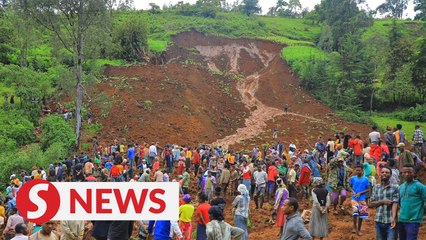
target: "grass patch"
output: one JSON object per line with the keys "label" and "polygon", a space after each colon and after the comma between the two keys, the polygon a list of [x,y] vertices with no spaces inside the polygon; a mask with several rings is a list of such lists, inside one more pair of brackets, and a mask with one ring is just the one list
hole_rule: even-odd
{"label": "grass patch", "polygon": [[[97,59],[96,61],[96,65],[99,67],[106,66],[104,65],[118,66],[122,66],[127,65],[126,61],[119,59]],[[88,62],[90,61],[89,59]]]}
{"label": "grass patch", "polygon": [[166,50],[168,45],[168,41],[163,40],[153,39],[149,38],[148,41],[148,47],[151,51],[156,52],[162,52]]}
{"label": "grass patch", "polygon": [[403,126],[402,130],[406,135],[408,141],[411,141],[412,139],[415,125],[419,124],[423,130],[423,132],[426,128],[426,123],[413,122],[407,121],[402,121],[394,118],[379,116],[372,116],[371,118],[378,126],[380,129],[385,130],[387,126],[396,127],[397,124],[401,124]]}
{"label": "grass patch", "polygon": [[311,46],[290,46],[282,49],[282,56],[290,65],[294,63],[295,62],[297,62],[310,59],[312,57],[319,59],[325,59],[327,58],[327,54],[319,49]]}

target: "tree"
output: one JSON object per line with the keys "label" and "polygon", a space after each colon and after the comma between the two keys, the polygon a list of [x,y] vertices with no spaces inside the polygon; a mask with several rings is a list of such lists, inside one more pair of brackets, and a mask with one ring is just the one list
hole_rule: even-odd
{"label": "tree", "polygon": [[320,20],[330,26],[333,38],[333,50],[339,51],[342,45],[344,39],[347,34],[354,34],[372,25],[372,19],[370,15],[366,12],[358,7],[359,2],[360,4],[364,0],[323,0],[320,5],[315,6],[315,10],[318,14]]}
{"label": "tree", "polygon": [[73,54],[74,65],[76,74],[76,103],[75,107],[76,121],[75,131],[76,135],[75,146],[78,149],[80,142],[82,123],[82,116],[81,112],[83,103],[83,96],[84,92],[83,83],[83,71],[82,67],[84,59],[83,49],[85,38],[90,32],[91,27],[100,22],[100,18],[106,10],[106,1],[102,0],[16,0],[16,7],[29,15],[37,22],[45,28],[53,32],[62,44],[66,50]]}
{"label": "tree", "polygon": [[424,0],[414,0],[414,4],[415,4],[414,10],[416,13],[415,20],[420,20],[425,21],[426,19],[426,1]]}
{"label": "tree", "polygon": [[412,81],[414,85],[418,90],[424,101],[426,97],[426,67],[425,69],[426,63],[426,40],[425,38],[421,38],[418,42],[419,42],[418,47],[418,51],[414,58]]}
{"label": "tree", "polygon": [[382,14],[386,14],[387,12],[388,16],[389,16],[393,18],[400,19],[403,17],[403,11],[407,9],[408,1],[409,0],[386,0],[385,3],[382,4],[377,7],[376,10],[377,11]]}
{"label": "tree", "polygon": [[258,0],[243,0],[242,3],[241,11],[247,15],[250,16],[257,13],[261,12],[261,8],[259,5]]}
{"label": "tree", "polygon": [[160,13],[160,8],[157,4],[153,3],[149,3],[150,8],[151,7],[149,11],[151,12],[149,13],[156,14]]}
{"label": "tree", "polygon": [[148,36],[147,38],[148,31],[146,25],[141,18],[133,17],[134,18],[129,18],[124,22],[119,24],[114,28],[113,37],[113,41],[117,46],[118,50],[116,54],[120,58],[124,59],[128,61],[141,61],[145,54],[145,50],[148,45]]}

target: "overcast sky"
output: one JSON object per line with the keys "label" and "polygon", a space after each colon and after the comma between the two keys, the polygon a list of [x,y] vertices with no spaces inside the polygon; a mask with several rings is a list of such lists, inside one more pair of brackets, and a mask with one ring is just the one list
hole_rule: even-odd
{"label": "overcast sky", "polygon": [[[135,6],[138,9],[148,9],[151,2],[155,3],[159,6],[162,7],[164,4],[169,5],[169,3],[175,4],[180,1],[191,3],[195,3],[197,0],[134,0]],[[259,0],[259,4],[261,5],[263,13],[266,13],[270,7],[276,5],[277,0]],[[414,7],[413,0],[409,0],[409,5],[407,9],[404,13],[404,18],[413,18],[415,14],[413,9]],[[321,2],[321,0],[300,0],[303,8],[307,7],[307,8],[311,9],[317,4]],[[375,9],[375,8],[386,0],[366,0],[367,4],[371,9]],[[228,0],[231,3],[236,1],[234,0]]]}

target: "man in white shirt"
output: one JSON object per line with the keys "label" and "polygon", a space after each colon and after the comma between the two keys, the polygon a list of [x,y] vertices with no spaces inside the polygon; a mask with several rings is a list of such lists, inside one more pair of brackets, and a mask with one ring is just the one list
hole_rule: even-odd
{"label": "man in white shirt", "polygon": [[27,226],[23,223],[18,223],[15,227],[15,237],[14,237],[10,240],[28,240],[28,231]]}
{"label": "man in white shirt", "polygon": [[152,142],[149,148],[148,152],[149,160],[149,164],[153,165],[156,157],[157,157],[158,153],[157,152],[157,146]]}

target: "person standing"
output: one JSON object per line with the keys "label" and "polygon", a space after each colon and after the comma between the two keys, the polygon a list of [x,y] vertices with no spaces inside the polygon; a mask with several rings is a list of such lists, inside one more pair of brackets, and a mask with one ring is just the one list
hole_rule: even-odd
{"label": "person standing", "polygon": [[399,199],[400,211],[398,227],[400,240],[416,240],[418,236],[419,231],[420,223],[422,223],[425,211],[426,195],[426,189],[425,185],[414,179],[415,177],[415,173],[414,166],[409,164],[405,164],[403,168],[402,174],[404,175],[405,181],[399,188]]}
{"label": "person standing", "polygon": [[289,105],[286,103],[284,106],[285,113],[288,113]]}
{"label": "person standing", "polygon": [[15,226],[15,237],[10,240],[28,240],[28,231],[27,227],[24,223],[20,223]]}
{"label": "person standing", "polygon": [[415,130],[413,136],[412,143],[415,154],[420,158],[418,159],[422,159],[422,148],[424,140],[424,136],[422,130],[420,129],[420,125],[416,125],[415,128]]}
{"label": "person standing", "polygon": [[254,175],[255,185],[255,189],[254,198],[257,210],[259,207],[259,197],[260,199],[260,206],[261,210],[263,208],[264,198],[266,186],[266,182],[268,181],[268,177],[265,171],[264,172],[262,168],[259,164],[257,167],[257,171],[254,172],[253,177]]}
{"label": "person standing", "polygon": [[405,149],[405,144],[401,142],[397,144],[397,146],[399,153],[398,158],[399,170],[401,174],[402,172],[403,166],[407,165],[405,164],[409,164],[413,165],[414,164],[414,160],[412,155],[411,152]]}
{"label": "person standing", "polygon": [[155,158],[156,158],[158,154],[157,150],[157,146],[152,142],[150,146],[149,147],[148,151],[149,163],[152,166],[154,164]]}
{"label": "person standing", "polygon": [[220,178],[220,182],[221,188],[223,191],[223,196],[226,198],[227,189],[230,181],[231,174],[229,170],[229,166],[227,163],[221,173]]}
{"label": "person standing", "polygon": [[379,146],[381,136],[379,131],[378,133],[377,126],[373,126],[372,128],[372,132],[369,133],[370,147],[370,155],[375,158],[375,160],[376,162],[380,160],[382,151],[381,152],[380,144]]}
{"label": "person standing", "polygon": [[302,200],[305,199],[307,200],[309,197],[309,187],[311,179],[311,169],[308,163],[308,159],[306,157],[303,161],[302,168],[301,166],[301,171],[298,183],[302,190]]}
{"label": "person standing", "polygon": [[207,236],[209,240],[223,240],[240,239],[244,236],[244,232],[241,228],[233,227],[229,224],[224,221],[223,211],[217,206],[212,206],[208,211],[211,221],[207,224],[206,229]]}
{"label": "person standing", "polygon": [[283,206],[284,214],[288,216],[281,236],[281,240],[293,240],[302,238],[305,240],[311,240],[312,238],[310,234],[304,226],[304,222],[297,210],[298,210],[299,205],[296,198],[290,198],[285,200]]}
{"label": "person standing", "polygon": [[84,221],[61,221],[61,240],[81,240],[83,239],[84,229]]}
{"label": "person standing", "polygon": [[336,215],[338,214],[337,209],[338,206],[341,206],[341,210],[344,210],[343,204],[346,199],[346,191],[349,187],[348,178],[349,175],[352,170],[346,166],[344,166],[344,159],[340,157],[341,158],[335,158],[330,161],[329,166],[329,174],[328,179],[330,188],[332,192],[331,196],[334,207],[334,214]]}
{"label": "person standing", "polygon": [[188,191],[189,193],[190,179],[190,173],[189,175],[190,168],[184,168],[184,171],[182,175],[183,176],[182,185],[182,190],[184,191]]}
{"label": "person standing", "polygon": [[245,185],[241,184],[240,184],[237,189],[240,194],[241,195],[236,196],[232,204],[232,212],[236,211],[235,212],[235,225],[243,230],[244,230],[244,235],[243,240],[248,240],[248,226],[249,212],[250,198],[249,193]]}
{"label": "person standing", "polygon": [[277,139],[278,131],[279,130],[275,127],[273,130],[273,138],[276,139]]}
{"label": "person standing", "polygon": [[272,161],[270,166],[268,168],[268,175],[267,194],[267,201],[271,200],[275,189],[275,185],[276,179],[278,175],[278,169],[277,169],[275,161]]}
{"label": "person standing", "polygon": [[394,134],[396,138],[396,142],[397,144],[402,143],[406,144],[406,138],[405,134],[402,130],[402,126],[401,124],[397,124],[396,127],[396,132],[395,130]]}
{"label": "person standing", "polygon": [[397,145],[396,138],[392,131],[392,128],[389,126],[387,126],[386,131],[384,134],[384,138],[386,145],[387,145],[390,152],[390,158],[393,158],[395,153],[396,145]]}
{"label": "person standing", "polygon": [[57,235],[55,231],[53,231],[54,227],[54,221],[49,221],[42,224],[42,229],[33,234],[27,239],[31,240],[59,240],[60,238],[61,237]]}
{"label": "person standing", "polygon": [[[177,239],[182,240],[183,240],[183,236],[176,221],[164,220],[158,220],[156,221],[149,221],[148,230],[148,235],[147,239],[152,239],[150,238],[151,234],[153,238],[155,240],[174,240],[173,236],[175,235]],[[121,240],[129,239],[127,238],[122,236]]]}
{"label": "person standing", "polygon": [[354,158],[355,165],[362,164],[363,155],[362,151],[364,147],[364,144],[359,134],[357,134],[356,137],[353,142]]}
{"label": "person standing", "polygon": [[395,232],[397,212],[398,205],[399,199],[399,186],[395,184],[390,184],[390,178],[392,174],[392,169],[387,166],[383,166],[381,169],[380,179],[381,177],[381,184],[374,185],[371,197],[371,201],[368,207],[372,207],[376,208],[376,214],[375,218],[376,226],[376,236],[377,240],[393,240],[395,237]]}
{"label": "person standing", "polygon": [[328,236],[328,209],[330,205],[330,197],[328,193],[328,190],[324,187],[323,182],[321,178],[316,178],[314,181],[314,188],[312,191],[312,197],[313,203],[312,212],[310,220],[310,229],[309,231],[313,239],[316,237],[318,237],[322,240],[323,238]]}
{"label": "person standing", "polygon": [[283,231],[283,227],[285,223],[286,219],[286,217],[284,214],[283,207],[284,203],[289,197],[289,193],[281,178],[277,178],[277,184],[278,188],[275,194],[275,198],[274,211],[273,215],[276,215],[276,226],[281,228],[278,235],[280,238]]}
{"label": "person standing", "polygon": [[294,165],[290,163],[289,168],[288,178],[287,180],[289,187],[289,196],[295,198],[297,198],[296,179],[296,175],[297,175],[295,170],[295,166],[292,166]]}
{"label": "person standing", "polygon": [[12,207],[9,212],[10,214],[9,218],[7,220],[6,226],[4,230],[4,234],[5,240],[9,240],[15,237],[15,228],[17,224],[22,223],[22,224],[24,223],[24,219],[17,213],[17,209],[16,207]]}
{"label": "person standing", "polygon": [[352,233],[356,233],[359,237],[363,235],[361,230],[363,218],[364,219],[368,217],[368,207],[366,202],[367,198],[366,194],[370,189],[370,184],[368,179],[363,174],[363,168],[360,164],[355,167],[356,176],[351,177],[350,182],[350,189],[352,193],[352,198],[351,202],[353,211],[353,227]]}
{"label": "person standing", "polygon": [[188,194],[184,194],[182,198],[185,203],[185,204],[180,206],[179,209],[179,216],[180,214],[179,220],[179,224],[183,237],[184,240],[189,240],[191,239],[192,231],[192,216],[194,212],[194,207],[191,203],[190,205],[191,200],[191,196]]}
{"label": "person standing", "polygon": [[208,199],[206,194],[202,192],[200,192],[198,196],[199,202],[200,203],[198,207],[197,208],[197,233],[196,240],[206,240],[207,238],[206,230],[206,226],[210,221],[208,212],[211,206],[207,201]]}

